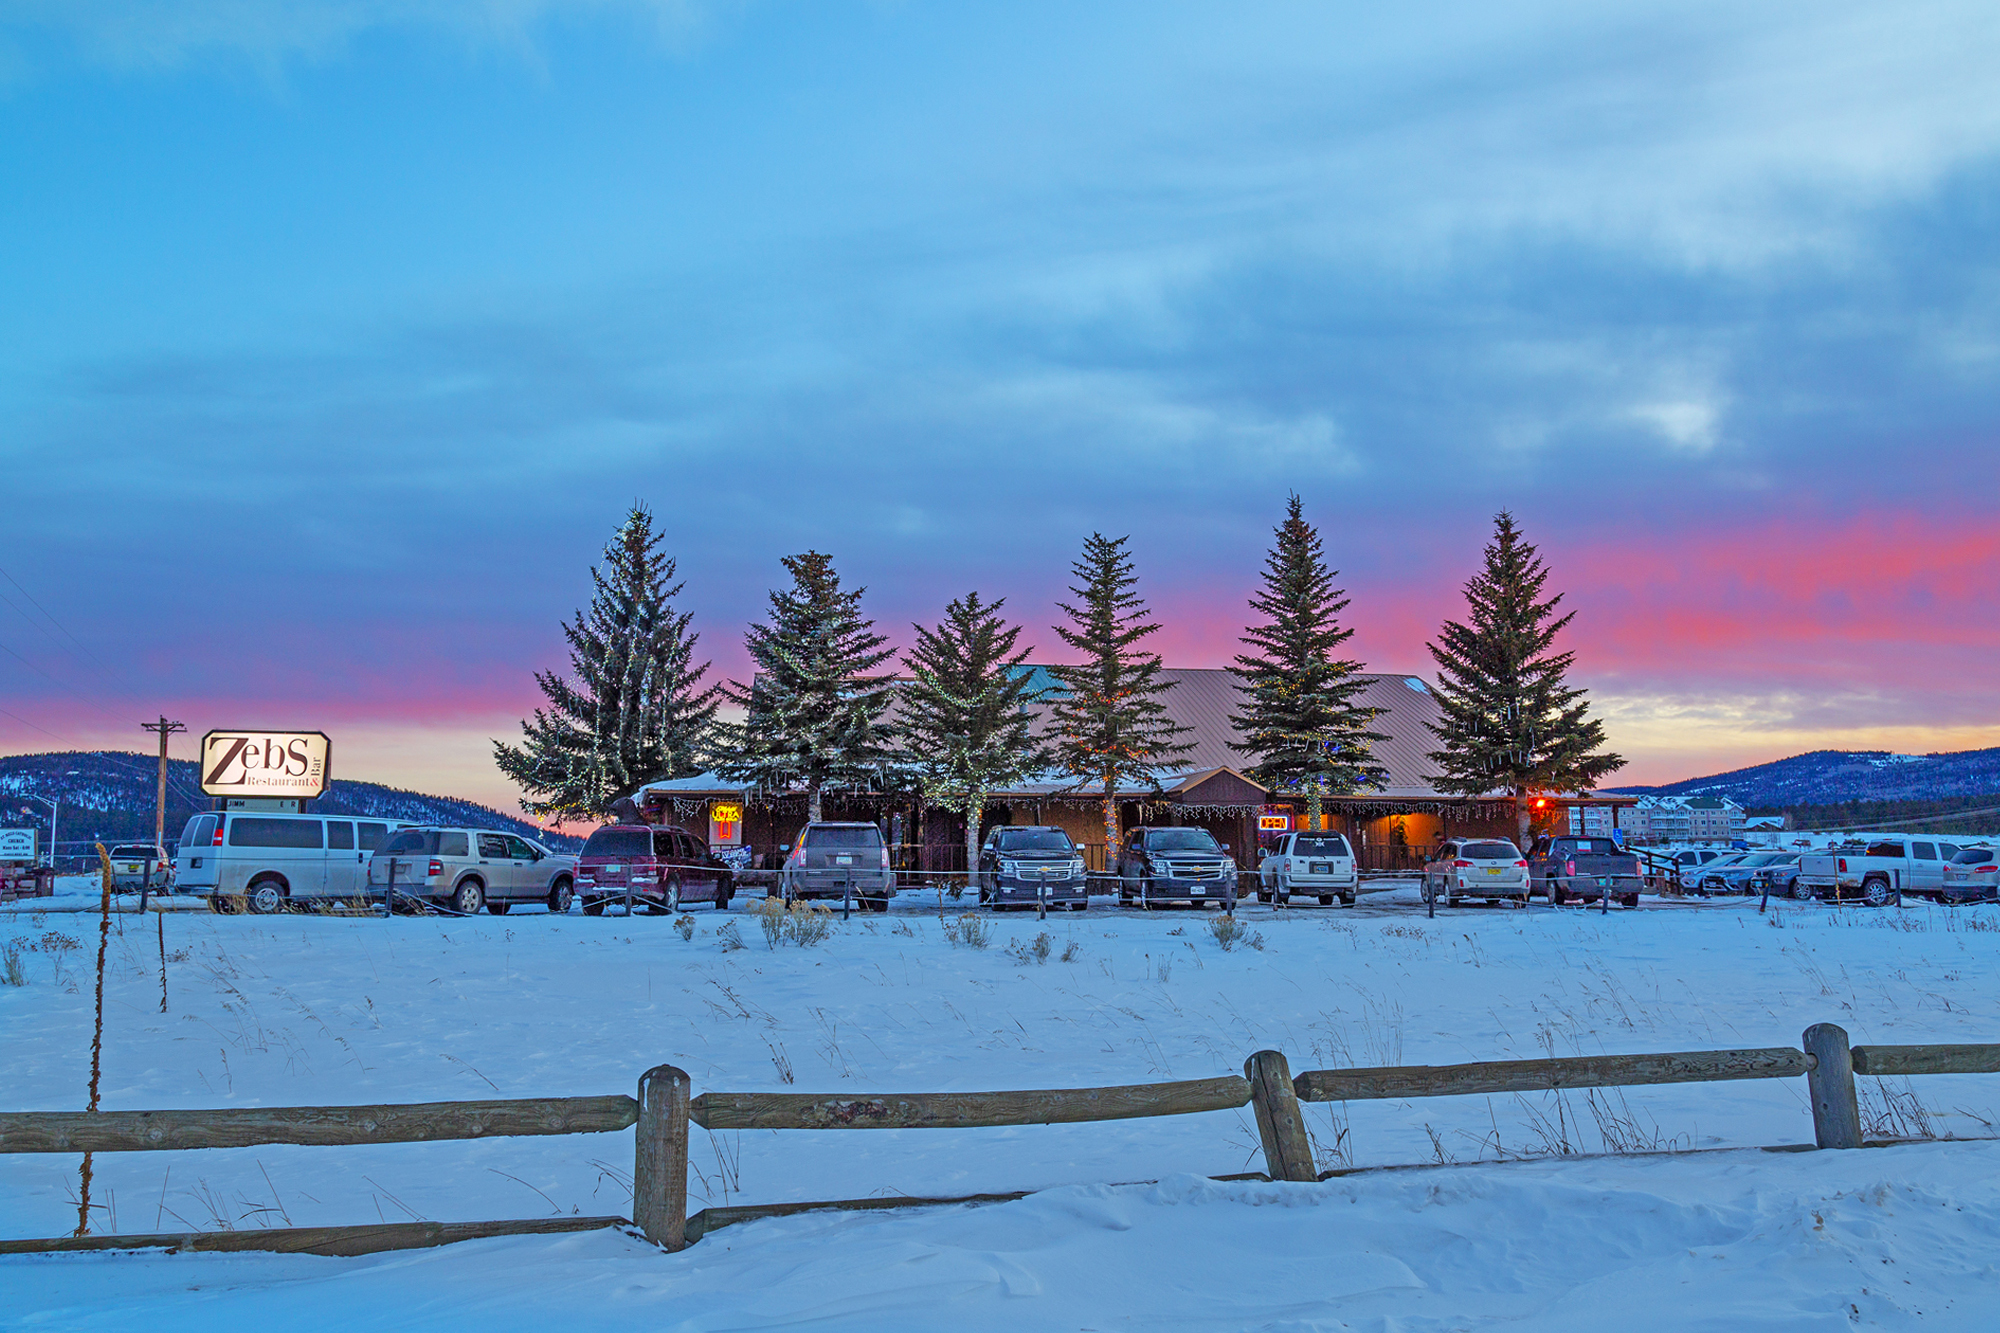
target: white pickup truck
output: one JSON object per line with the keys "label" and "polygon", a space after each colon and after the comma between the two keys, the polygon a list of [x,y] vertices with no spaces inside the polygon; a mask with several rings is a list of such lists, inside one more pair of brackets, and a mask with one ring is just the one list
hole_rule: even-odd
{"label": "white pickup truck", "polygon": [[1961,850],[1957,845],[1922,837],[1886,836],[1850,841],[1824,853],[1802,856],[1797,879],[1797,893],[1836,902],[1854,902],[1872,905],[1899,905],[1904,893],[1922,897],[1941,897],[1944,887],[1944,865]]}

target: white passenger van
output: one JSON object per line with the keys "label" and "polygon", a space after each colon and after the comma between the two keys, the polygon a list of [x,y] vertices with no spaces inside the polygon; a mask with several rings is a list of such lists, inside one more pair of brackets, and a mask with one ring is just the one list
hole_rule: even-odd
{"label": "white passenger van", "polygon": [[176,888],[183,893],[208,895],[212,910],[225,913],[243,910],[261,914],[279,912],[288,902],[307,903],[362,899],[365,895],[368,857],[396,830],[412,825],[412,821],[347,816],[229,811],[193,815],[183,831],[174,860]]}

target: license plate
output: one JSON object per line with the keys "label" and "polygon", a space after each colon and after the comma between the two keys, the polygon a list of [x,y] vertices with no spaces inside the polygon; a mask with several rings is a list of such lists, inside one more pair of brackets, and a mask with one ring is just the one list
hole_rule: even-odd
{"label": "license plate", "polygon": [[836,857],[834,862],[838,865],[846,866],[854,864],[852,856],[841,855]]}
{"label": "license plate", "polygon": [[1607,878],[1601,878],[1597,881],[1600,887],[1610,887],[1612,883],[1611,879]]}
{"label": "license plate", "polygon": [[1332,868],[1330,863],[1310,863],[1309,869],[1309,873],[1315,875],[1328,875],[1332,873]]}
{"label": "license plate", "polygon": [[1202,891],[1198,886],[1189,888],[1190,896],[1201,896]]}
{"label": "license plate", "polygon": [[1499,876],[1504,872],[1498,868],[1488,868],[1485,873],[1490,876]]}

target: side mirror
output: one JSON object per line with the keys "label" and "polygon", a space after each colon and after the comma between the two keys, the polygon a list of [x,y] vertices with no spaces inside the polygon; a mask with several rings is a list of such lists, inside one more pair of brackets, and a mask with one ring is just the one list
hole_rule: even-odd
{"label": "side mirror", "polygon": [[792,845],[788,843],[780,845],[779,850],[780,854],[787,854],[792,850]]}
{"label": "side mirror", "polygon": [[1222,844],[1223,851],[1227,853],[1233,851],[1231,844],[1227,843]]}

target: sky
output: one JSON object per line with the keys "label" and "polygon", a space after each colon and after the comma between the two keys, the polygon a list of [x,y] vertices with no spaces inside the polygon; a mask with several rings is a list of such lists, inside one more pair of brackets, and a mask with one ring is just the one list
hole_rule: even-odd
{"label": "sky", "polygon": [[1462,604],[1496,511],[1514,511],[1577,617],[1563,638],[1633,782],[1664,782],[1820,748],[1932,751],[2000,745],[2000,97],[2000,8],[1987,4],[1286,4],[456,0],[0,0],[0,650],[0,749],[150,748],[138,722],[321,728],[334,736],[337,774],[515,806],[489,752],[538,701],[532,672],[565,664],[558,623],[588,599],[588,568],[635,500],[659,516],[714,672],[743,676],[742,635],[791,552],[824,549],[899,644],[965,590],[1005,598],[1046,661],[1062,659],[1051,626],[1084,538],[1127,533],[1170,665],[1226,665],[1288,492],[1300,494],[1351,597],[1352,650],[1372,669],[1435,676],[1425,645]]}

